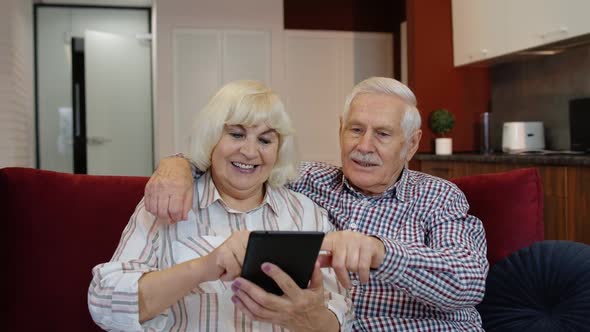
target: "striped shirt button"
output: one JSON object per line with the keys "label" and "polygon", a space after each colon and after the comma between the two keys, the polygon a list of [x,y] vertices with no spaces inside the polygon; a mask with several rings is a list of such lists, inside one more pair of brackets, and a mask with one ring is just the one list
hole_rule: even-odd
{"label": "striped shirt button", "polygon": [[359,280],[352,280],[352,285],[354,286],[358,286],[360,284]]}
{"label": "striped shirt button", "polygon": [[357,230],[358,226],[356,223],[352,222],[349,226],[350,226],[350,229],[355,230]]}

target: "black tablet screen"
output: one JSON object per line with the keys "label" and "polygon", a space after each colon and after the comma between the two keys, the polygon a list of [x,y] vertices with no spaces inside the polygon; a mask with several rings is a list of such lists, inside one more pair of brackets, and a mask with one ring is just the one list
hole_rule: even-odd
{"label": "black tablet screen", "polygon": [[306,288],[313,272],[314,265],[318,255],[324,235],[322,232],[274,231],[253,231],[250,234],[242,271],[241,276],[246,279],[258,285],[267,291],[281,296],[283,293],[276,283],[261,270],[262,263],[267,262],[272,263],[278,266],[290,276],[302,290]]}

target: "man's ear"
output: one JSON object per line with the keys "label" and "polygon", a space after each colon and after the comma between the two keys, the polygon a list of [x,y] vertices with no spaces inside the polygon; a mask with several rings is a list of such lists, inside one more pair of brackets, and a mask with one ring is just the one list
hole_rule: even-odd
{"label": "man's ear", "polygon": [[406,156],[406,162],[409,162],[413,157],[416,152],[417,152],[421,138],[423,132],[419,129],[418,128],[411,136],[408,142],[409,146],[407,155]]}

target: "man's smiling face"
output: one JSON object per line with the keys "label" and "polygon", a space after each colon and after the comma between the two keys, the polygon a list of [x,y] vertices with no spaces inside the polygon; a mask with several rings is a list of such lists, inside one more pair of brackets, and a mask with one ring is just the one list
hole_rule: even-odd
{"label": "man's smiling face", "polygon": [[375,195],[383,193],[396,182],[405,164],[413,156],[414,144],[416,148],[421,134],[419,130],[406,140],[401,126],[402,120],[407,104],[401,99],[392,95],[367,93],[357,95],[352,102],[346,119],[341,119],[340,141],[343,173],[350,183],[360,191],[368,195]]}

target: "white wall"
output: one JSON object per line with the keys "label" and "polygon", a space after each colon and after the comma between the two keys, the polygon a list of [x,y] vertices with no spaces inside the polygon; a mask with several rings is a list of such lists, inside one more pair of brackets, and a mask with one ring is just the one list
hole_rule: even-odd
{"label": "white wall", "polygon": [[[155,0],[154,5],[155,19],[153,27],[156,37],[156,42],[153,46],[155,66],[154,76],[155,82],[155,107],[154,111],[155,133],[155,157],[156,161],[165,156],[175,153],[174,140],[174,71],[173,36],[175,30],[186,29],[205,29],[266,30],[271,32],[271,87],[283,96],[284,90],[283,40],[283,1],[271,0],[251,0],[247,1],[235,0]],[[195,105],[196,111],[199,105]]]}
{"label": "white wall", "polygon": [[[193,115],[204,105],[212,94],[229,79],[257,79],[267,82],[282,97],[294,121],[301,159],[340,163],[338,136],[339,118],[345,98],[355,84],[370,76],[393,76],[392,34],[345,32],[284,30],[282,1],[270,0],[163,0],[155,2],[155,89],[155,160],[179,152],[185,153]],[[268,41],[264,38],[270,32],[270,57],[267,56]],[[270,65],[267,69],[260,62],[266,63],[270,58]]]}
{"label": "white wall", "polygon": [[152,5],[152,0],[38,0],[36,1],[45,4],[60,4],[83,5],[87,5],[110,6],[119,6],[142,7],[148,7]]}
{"label": "white wall", "polygon": [[[271,67],[271,86],[282,95],[284,90],[283,41],[283,1],[269,0],[159,0],[154,2],[153,11],[152,30],[155,36],[153,46],[154,78],[154,124],[155,158],[156,162],[162,157],[176,152],[174,148],[173,100],[174,94],[173,60],[172,43],[174,30],[186,28],[249,29],[271,31],[271,56],[273,60]],[[34,94],[33,85],[33,5],[31,0],[2,0],[0,4],[0,167],[9,166],[35,166]]]}
{"label": "white wall", "polygon": [[[271,32],[271,85],[284,99],[289,99],[286,72],[287,55],[284,50],[288,48],[283,27],[283,2],[275,0],[155,0],[153,8],[152,30],[155,37],[153,41],[154,122],[155,160],[176,152],[174,144],[174,66],[173,41],[174,31],[186,29],[263,30]],[[32,19],[33,9],[31,0],[6,0],[0,3],[0,166],[16,165],[34,166],[34,131],[33,56]],[[371,60],[366,60],[365,64],[371,66]],[[335,154],[329,159],[337,159]],[[364,59],[358,59],[362,65]],[[344,82],[348,86],[353,82]]]}
{"label": "white wall", "polygon": [[18,166],[27,167],[34,167],[35,162],[34,131],[33,48],[33,8],[31,0],[5,0],[0,2],[0,167]]}
{"label": "white wall", "polygon": [[286,51],[286,59],[285,63],[287,92],[283,97],[293,120],[300,156],[304,160],[320,161],[340,165],[341,161],[339,145],[339,121],[346,98],[355,84],[371,76],[380,76],[391,77],[393,73],[392,35],[387,33],[375,33],[286,30],[285,35]]}

